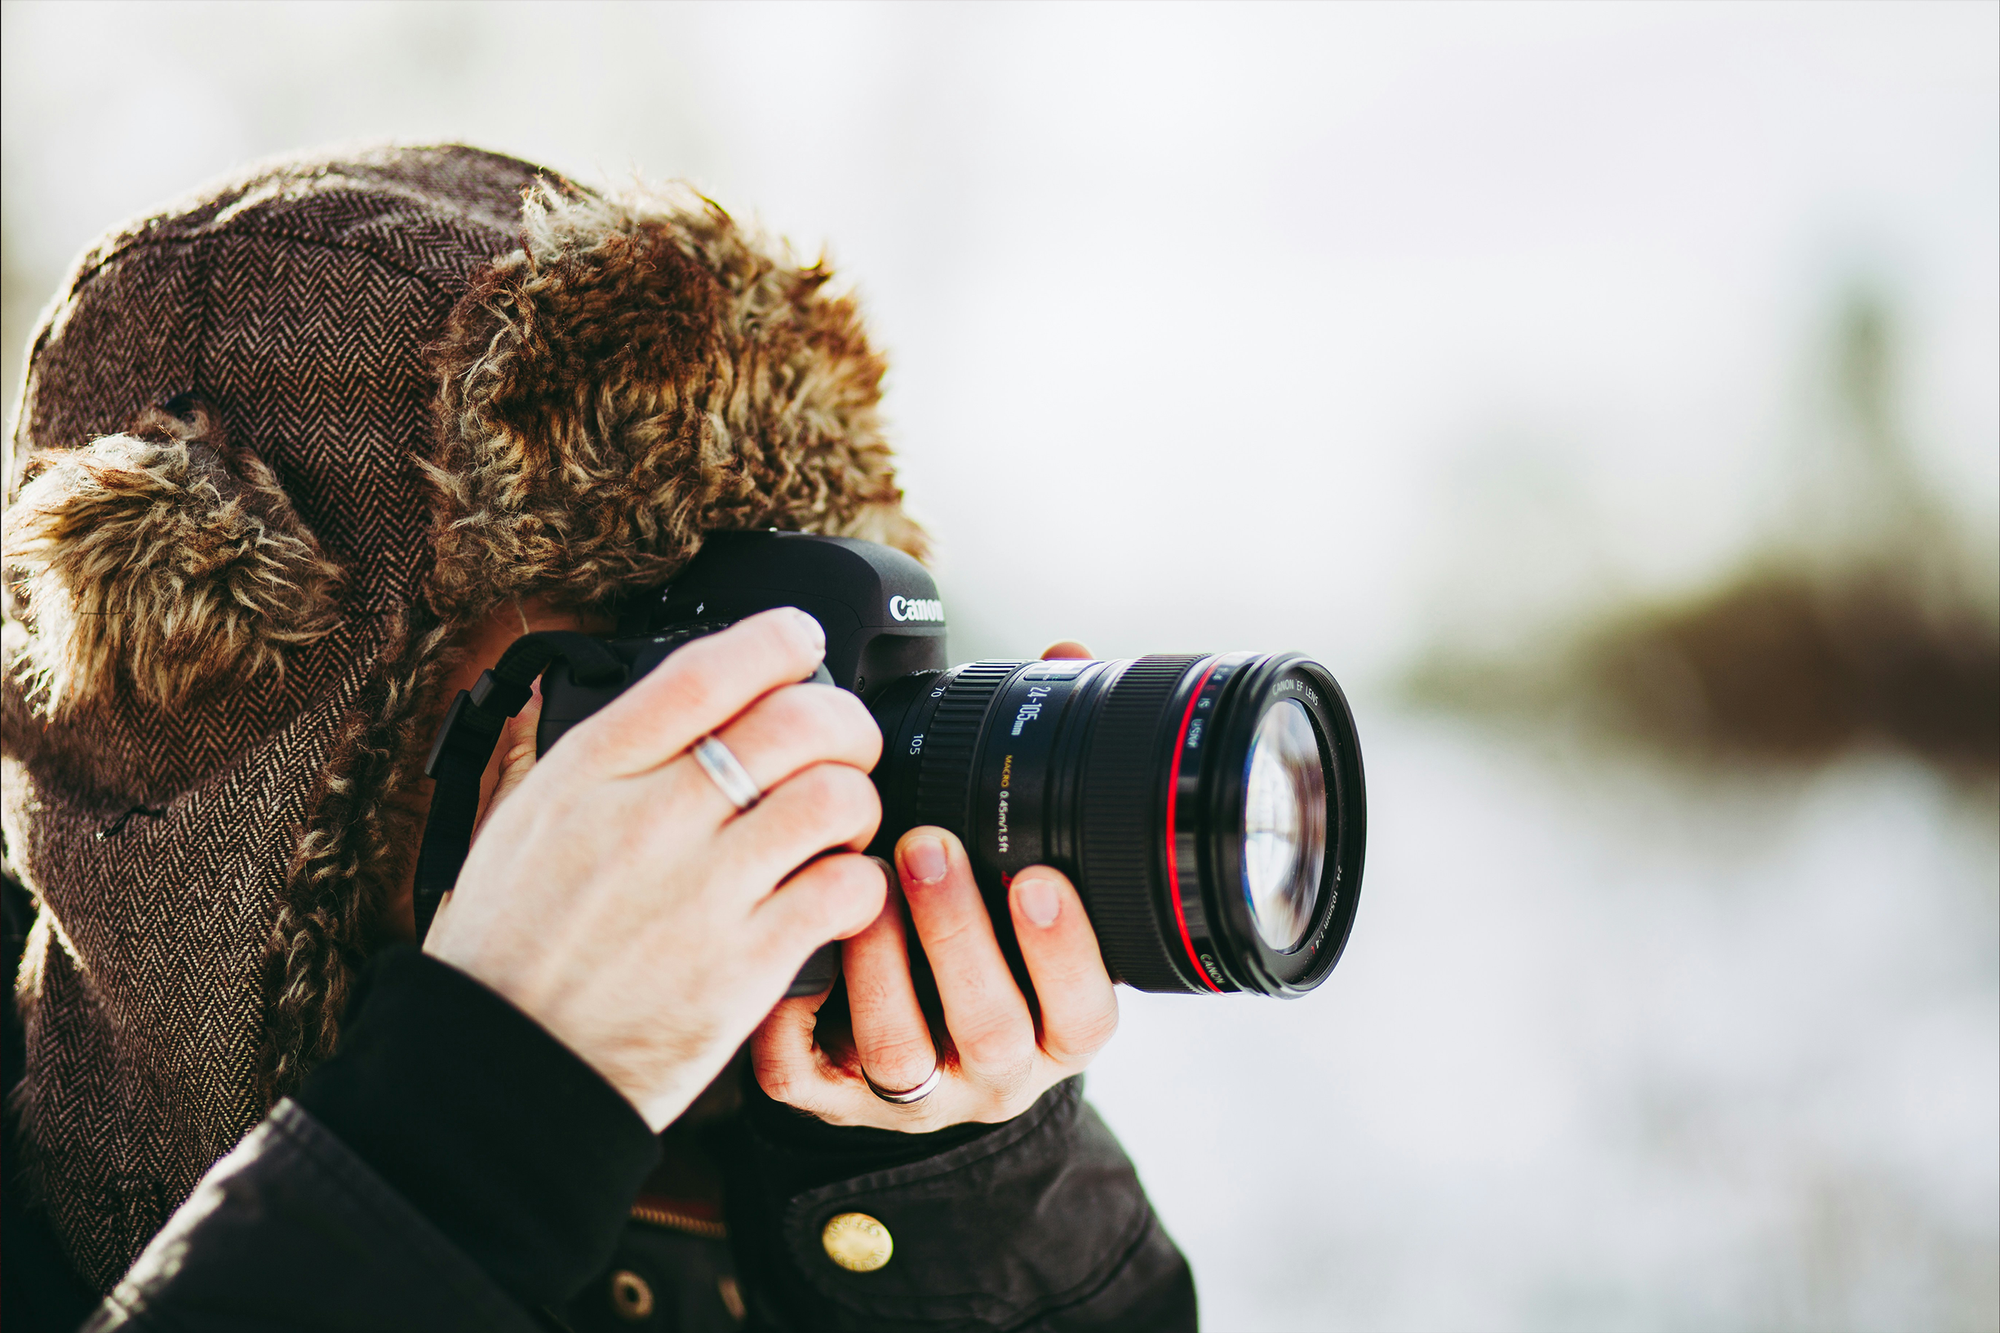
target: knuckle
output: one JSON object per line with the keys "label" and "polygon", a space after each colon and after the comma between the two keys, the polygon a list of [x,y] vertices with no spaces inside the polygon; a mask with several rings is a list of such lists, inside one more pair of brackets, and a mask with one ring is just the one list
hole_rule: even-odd
{"label": "knuckle", "polygon": [[786,797],[776,813],[795,835],[834,844],[856,835],[863,827],[871,827],[880,817],[880,800],[868,778],[847,765],[820,762],[789,779],[782,787]]}
{"label": "knuckle", "polygon": [[982,1071],[980,1077],[987,1090],[990,1101],[996,1112],[995,1119],[1010,1119],[1027,1109],[1039,1095],[1032,1064],[1027,1064],[1001,1071]]}
{"label": "knuckle", "polygon": [[996,1121],[1010,1120],[1029,1110],[1044,1089],[1034,1079],[1031,1071],[1024,1071],[1020,1077],[1011,1080],[1004,1085],[989,1083],[989,1116]]}
{"label": "knuckle", "polygon": [[704,660],[684,663],[663,685],[663,704],[672,712],[694,718],[705,718],[720,711],[719,693],[720,682]]}
{"label": "knuckle", "polygon": [[840,730],[843,752],[860,761],[862,767],[872,769],[880,757],[884,743],[882,732],[867,707],[858,696],[835,688],[833,692],[834,719]]}
{"label": "knuckle", "polygon": [[728,653],[739,667],[764,675],[773,683],[810,674],[817,660],[796,628],[789,611],[780,608],[758,613],[701,642],[715,652]]}
{"label": "knuckle", "polygon": [[817,729],[823,708],[816,696],[824,687],[809,683],[792,683],[766,694],[748,714],[780,734],[809,732]]}
{"label": "knuckle", "polygon": [[782,659],[788,660],[803,655],[803,646],[795,631],[790,627],[788,614],[784,609],[774,609],[761,613],[742,623],[741,628],[747,633],[755,633],[758,643]]}
{"label": "knuckle", "polygon": [[1094,1015],[1083,1025],[1080,1044],[1092,1052],[1101,1049],[1113,1039],[1120,1027],[1120,1013],[1114,1004]]}
{"label": "knuckle", "polygon": [[809,1060],[800,1059],[797,1043],[803,1035],[793,1028],[788,1017],[781,1012],[769,1016],[750,1041],[752,1072],[760,1087],[774,1099],[796,1105],[811,1095],[813,1082]]}
{"label": "knuckle", "polygon": [[798,1079],[791,1069],[774,1061],[756,1063],[754,1073],[760,1088],[773,1100],[788,1104],[795,1104],[803,1098],[802,1080]]}
{"label": "knuckle", "polygon": [[788,779],[777,789],[785,794],[788,808],[802,821],[824,816],[826,805],[837,797],[837,790],[831,778],[831,766],[817,763],[801,770]]}
{"label": "knuckle", "polygon": [[917,1037],[906,1037],[901,1039],[879,1040],[870,1044],[868,1065],[875,1076],[912,1074],[911,1083],[921,1082],[929,1073],[936,1062],[936,1055],[927,1038]]}
{"label": "knuckle", "polygon": [[862,901],[871,893],[880,893],[880,875],[874,875],[875,885],[838,862],[857,858],[828,859],[815,865],[811,872],[820,882],[813,887],[810,932],[817,941],[851,927],[862,907],[869,905]]}
{"label": "knuckle", "polygon": [[865,859],[857,855],[848,854],[828,857],[819,864],[821,872],[827,877],[830,886],[846,892],[872,887],[871,880],[878,885],[881,877]]}
{"label": "knuckle", "polygon": [[[848,893],[871,904],[876,917],[882,917],[888,905],[886,899],[887,883],[877,863],[862,856],[857,854],[839,856],[833,870],[839,877],[840,886]],[[898,943],[902,940],[901,918],[899,914],[888,912],[888,925]]]}
{"label": "knuckle", "polygon": [[782,700],[785,725],[815,756],[855,761],[871,768],[881,749],[881,733],[859,698],[835,686],[813,683],[800,683],[783,688],[771,697]]}
{"label": "knuckle", "polygon": [[826,880],[820,891],[820,918],[818,924],[822,938],[848,935],[882,913],[882,876],[859,875],[845,865],[830,865],[833,859],[829,859],[823,874]]}
{"label": "knuckle", "polygon": [[990,918],[981,911],[954,911],[941,918],[934,916],[927,920],[920,919],[918,933],[927,952],[939,957],[959,956],[986,946],[993,939]]}
{"label": "knuckle", "polygon": [[989,1082],[1008,1082],[1031,1065],[1034,1052],[1033,1034],[1024,1025],[1009,1021],[977,1025],[963,1035],[954,1032],[954,1038],[962,1059],[967,1065],[978,1069]]}
{"label": "knuckle", "polygon": [[524,773],[536,763],[536,739],[532,730],[518,729],[510,732],[498,759],[500,771],[504,774]]}
{"label": "knuckle", "polygon": [[1096,1014],[1065,1027],[1059,1036],[1044,1044],[1048,1054],[1062,1063],[1071,1064],[1090,1059],[1112,1041],[1119,1026],[1119,1015],[1114,1008]]}
{"label": "knuckle", "polygon": [[871,826],[881,818],[880,798],[872,782],[859,770],[844,764],[825,762],[815,766],[810,772],[814,775],[828,829],[848,835],[864,824]]}

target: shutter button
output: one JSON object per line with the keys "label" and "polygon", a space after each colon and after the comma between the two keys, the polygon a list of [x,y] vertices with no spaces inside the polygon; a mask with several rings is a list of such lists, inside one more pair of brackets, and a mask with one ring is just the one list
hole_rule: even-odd
{"label": "shutter button", "polygon": [[887,1228],[875,1218],[863,1213],[850,1212],[837,1215],[827,1222],[822,1233],[822,1242],[828,1256],[839,1266],[852,1272],[870,1272],[881,1268],[890,1260],[893,1250],[893,1240]]}

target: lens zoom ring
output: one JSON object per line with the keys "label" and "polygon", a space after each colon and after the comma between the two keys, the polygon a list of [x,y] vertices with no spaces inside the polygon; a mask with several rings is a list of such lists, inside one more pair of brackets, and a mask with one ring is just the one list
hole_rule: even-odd
{"label": "lens zoom ring", "polygon": [[1201,656],[1161,655],[1137,658],[1111,686],[1096,723],[1085,770],[1080,865],[1094,925],[1108,965],[1116,978],[1149,991],[1197,991],[1172,964],[1170,950],[1181,951],[1169,905],[1153,896],[1154,856],[1161,833],[1155,816],[1166,749],[1160,740],[1175,688]]}
{"label": "lens zoom ring", "polygon": [[969,843],[971,832],[967,825],[975,753],[980,731],[992,700],[1006,680],[1021,663],[987,661],[966,666],[955,672],[927,725],[916,780],[913,809],[915,824],[934,824],[951,830]]}

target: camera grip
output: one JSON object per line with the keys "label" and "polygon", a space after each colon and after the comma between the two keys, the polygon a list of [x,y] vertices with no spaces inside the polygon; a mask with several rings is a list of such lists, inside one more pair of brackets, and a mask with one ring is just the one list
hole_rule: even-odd
{"label": "camera grip", "polygon": [[841,942],[835,939],[820,947],[806,961],[786,992],[786,999],[819,995],[830,987],[837,976],[841,955]]}

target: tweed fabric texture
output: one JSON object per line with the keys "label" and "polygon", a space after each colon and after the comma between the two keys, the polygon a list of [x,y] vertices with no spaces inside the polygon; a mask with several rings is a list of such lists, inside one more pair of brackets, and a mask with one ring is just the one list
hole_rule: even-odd
{"label": "tweed fabric texture", "polygon": [[15,988],[28,1039],[27,1077],[15,1094],[30,1188],[83,1277],[107,1290],[199,1180],[334,1045],[351,982],[365,957],[389,938],[420,828],[408,813],[461,634],[505,597],[542,591],[598,603],[672,574],[712,528],[772,525],[882,537],[919,551],[873,417],[881,372],[850,303],[826,296],[824,269],[801,267],[700,199],[653,197],[612,204],[526,163],[459,146],[378,147],[265,162],[112,232],[83,255],[36,332],[9,444],[3,726],[5,859],[41,908]]}

